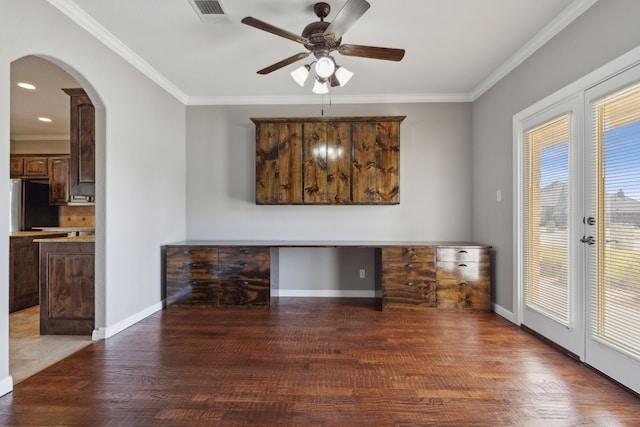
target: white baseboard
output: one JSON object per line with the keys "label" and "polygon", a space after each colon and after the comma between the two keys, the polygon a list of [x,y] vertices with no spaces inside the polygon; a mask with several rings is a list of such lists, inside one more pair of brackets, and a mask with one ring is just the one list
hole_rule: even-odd
{"label": "white baseboard", "polygon": [[0,396],[3,396],[13,391],[13,379],[11,375],[9,375],[0,381]]}
{"label": "white baseboard", "polygon": [[492,311],[509,321],[515,324],[518,324],[515,318],[515,317],[514,313],[494,303],[492,303]]}
{"label": "white baseboard", "polygon": [[149,316],[163,309],[164,304],[163,302],[159,302],[113,325],[105,327],[101,327],[93,331],[92,338],[94,341],[111,337]]}
{"label": "white baseboard", "polygon": [[334,297],[349,298],[375,298],[377,293],[373,290],[307,290],[285,289],[280,289],[277,291],[272,292],[271,296],[276,297],[319,297],[330,298]]}

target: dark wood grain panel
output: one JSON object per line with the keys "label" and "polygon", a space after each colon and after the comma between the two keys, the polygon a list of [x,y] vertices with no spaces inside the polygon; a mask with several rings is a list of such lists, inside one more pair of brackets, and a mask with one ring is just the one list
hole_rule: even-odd
{"label": "dark wood grain panel", "polygon": [[430,246],[416,246],[412,247],[386,247],[382,248],[382,262],[428,262],[433,263],[435,260],[435,248]]}
{"label": "dark wood grain panel", "polygon": [[63,157],[49,157],[48,160],[49,182],[49,203],[52,205],[66,205],[69,200],[69,156]]}
{"label": "dark wood grain panel", "polygon": [[352,148],[353,152],[352,157],[352,195],[354,203],[374,203],[379,201],[377,172],[376,123],[352,123]]}
{"label": "dark wood grain panel", "polygon": [[256,204],[273,204],[278,202],[279,189],[278,172],[278,151],[279,133],[280,125],[273,123],[266,123],[256,128]]}
{"label": "dark wood grain panel", "polygon": [[242,246],[238,246],[236,247],[219,247],[219,257],[221,265],[235,262],[249,262],[255,260],[270,260],[270,247]]}
{"label": "dark wood grain panel", "polygon": [[383,309],[399,308],[404,309],[434,309],[436,306],[436,285],[434,280],[425,280],[418,277],[407,281],[403,278],[397,279],[393,277],[384,276],[383,281],[383,294],[382,303]]}
{"label": "dark wood grain panel", "polygon": [[219,276],[220,280],[233,279],[260,279],[269,280],[270,276],[270,260],[256,260],[236,260],[224,262],[221,261],[219,268]]}
{"label": "dark wood grain panel", "polygon": [[323,204],[327,202],[327,180],[328,176],[327,165],[327,125],[324,123],[304,123],[303,147],[304,163],[303,182],[304,192],[303,201],[307,204]]}
{"label": "dark wood grain panel", "polygon": [[477,262],[437,262],[437,304],[439,309],[459,309],[490,310],[491,306],[490,295],[490,267],[489,262],[475,263]]}
{"label": "dark wood grain panel", "polygon": [[14,156],[12,155],[10,159],[10,178],[21,178],[24,173],[24,158],[20,156]]}
{"label": "dark wood grain panel", "polygon": [[91,335],[94,327],[95,297],[95,267],[94,242],[40,242],[40,330],[43,335],[51,334],[56,335]]}
{"label": "dark wood grain panel", "polygon": [[48,161],[47,157],[24,157],[23,173],[25,178],[48,178]]}
{"label": "dark wood grain panel", "polygon": [[191,279],[187,278],[182,280],[174,278],[168,278],[166,282],[167,304],[205,305],[218,306],[222,293],[222,289],[217,278],[213,279]]}
{"label": "dark wood grain panel", "polygon": [[437,262],[437,268],[438,280],[452,279],[471,280],[488,280],[490,272],[489,273],[490,265],[488,260],[480,263],[470,262]]}
{"label": "dark wood grain panel", "polygon": [[378,175],[378,194],[381,202],[388,203],[399,203],[399,195],[400,183],[399,179],[400,149],[399,122],[379,122],[377,126],[377,162],[376,160]]}
{"label": "dark wood grain panel", "polygon": [[297,204],[302,203],[303,197],[302,160],[302,124],[298,123],[284,123],[279,125],[278,150],[278,171],[277,175],[278,179],[278,188],[279,192],[278,203],[293,204]]}
{"label": "dark wood grain panel", "polygon": [[270,304],[270,284],[268,280],[252,279],[243,279],[221,280],[220,285],[222,289],[222,297],[220,301],[220,306],[264,307],[262,308],[269,308]]}
{"label": "dark wood grain panel", "polygon": [[328,124],[327,149],[327,202],[334,204],[343,204],[350,203],[352,198],[351,193],[351,128],[349,123],[339,122]]}
{"label": "dark wood grain panel", "polygon": [[425,263],[415,262],[401,263],[387,262],[383,264],[382,273],[385,279],[389,282],[394,282],[403,283],[411,286],[412,283],[418,282],[423,280],[432,281],[436,281],[436,272],[434,263]]}
{"label": "dark wood grain panel", "polygon": [[316,122],[321,123],[344,122],[370,122],[374,123],[390,121],[402,122],[406,116],[342,116],[338,117],[326,116],[322,116],[318,117],[279,117],[251,118],[252,122],[257,124],[268,123],[301,123]]}
{"label": "dark wood grain panel", "polygon": [[72,196],[90,196],[95,195],[95,109],[89,97],[83,89],[79,88],[61,89],[70,96],[70,192]]}

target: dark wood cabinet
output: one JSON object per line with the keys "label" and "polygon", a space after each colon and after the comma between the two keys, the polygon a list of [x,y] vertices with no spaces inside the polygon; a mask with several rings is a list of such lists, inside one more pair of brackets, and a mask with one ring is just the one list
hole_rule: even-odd
{"label": "dark wood cabinet", "polygon": [[12,312],[35,306],[39,304],[39,278],[38,274],[39,258],[39,247],[38,243],[34,242],[34,238],[59,237],[65,233],[56,233],[52,234],[27,232],[20,235],[10,236],[9,265],[9,312]]}
{"label": "dark wood cabinet", "polygon": [[434,247],[386,247],[376,250],[377,261],[382,263],[382,309],[398,307],[423,308],[436,308],[436,288],[435,251]]}
{"label": "dark wood cabinet", "polygon": [[13,178],[38,179],[48,179],[48,159],[47,155],[11,155],[10,166],[10,177]]}
{"label": "dark wood cabinet", "polygon": [[270,307],[270,249],[262,247],[226,246],[207,246],[180,245],[165,247],[165,280],[167,304],[200,304],[223,307],[227,306]]}
{"label": "dark wood cabinet", "polygon": [[83,89],[75,88],[62,90],[70,96],[70,176],[69,183],[71,196],[95,196],[95,109],[90,99]]}
{"label": "dark wood cabinet", "polygon": [[385,117],[297,118],[253,118],[256,128],[256,204],[399,204],[400,123],[405,116]]}
{"label": "dark wood cabinet", "polygon": [[40,334],[45,335],[91,335],[94,329],[95,307],[95,268],[94,241],[45,241],[40,243]]}
{"label": "dark wood cabinet", "polygon": [[64,156],[62,157],[49,157],[48,160],[49,182],[49,205],[66,205],[69,200],[69,156]]}
{"label": "dark wood cabinet", "polygon": [[459,246],[455,247],[438,247],[437,252],[437,266],[436,270],[438,307],[444,309],[463,309],[490,310],[491,306],[490,295],[490,253],[488,247],[476,247]]}

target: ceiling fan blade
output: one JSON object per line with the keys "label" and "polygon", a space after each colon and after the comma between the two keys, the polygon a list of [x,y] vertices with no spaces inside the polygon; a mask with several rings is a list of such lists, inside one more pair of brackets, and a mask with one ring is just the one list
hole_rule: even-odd
{"label": "ceiling fan blade", "polygon": [[398,49],[367,46],[345,44],[347,45],[341,45],[337,51],[343,55],[385,60],[395,61],[399,61],[404,57],[405,51],[404,49]]}
{"label": "ceiling fan blade", "polygon": [[325,29],[324,34],[327,37],[332,37],[335,41],[339,40],[348,29],[369,9],[370,5],[366,0],[348,0],[327,28]]}
{"label": "ceiling fan blade", "polygon": [[311,44],[310,40],[306,38],[288,31],[284,30],[262,21],[252,17],[246,17],[240,21],[245,24],[253,27],[273,34],[302,44],[307,45]]}
{"label": "ceiling fan blade", "polygon": [[308,56],[312,52],[302,52],[287,58],[281,61],[263,69],[260,70],[256,73],[264,75],[267,74],[293,63],[304,58]]}

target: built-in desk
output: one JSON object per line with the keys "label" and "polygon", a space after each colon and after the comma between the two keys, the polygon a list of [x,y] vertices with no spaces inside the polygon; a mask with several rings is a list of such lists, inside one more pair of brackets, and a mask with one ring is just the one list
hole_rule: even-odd
{"label": "built-in desk", "polygon": [[490,246],[464,242],[367,241],[185,241],[163,246],[164,284],[167,304],[262,307],[270,307],[270,254],[272,248],[334,247],[339,248],[371,248],[375,249],[376,281],[382,291],[381,305],[383,310],[395,308],[455,310],[490,310]]}

